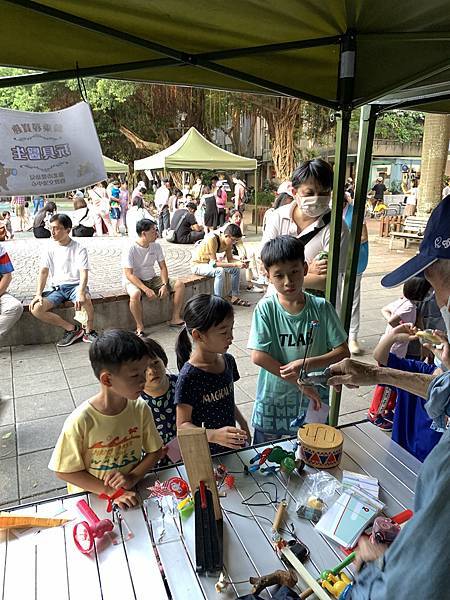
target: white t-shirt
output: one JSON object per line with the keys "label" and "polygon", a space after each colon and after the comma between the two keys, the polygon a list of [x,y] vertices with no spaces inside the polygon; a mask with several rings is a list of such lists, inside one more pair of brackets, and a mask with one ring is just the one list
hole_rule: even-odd
{"label": "white t-shirt", "polygon": [[65,246],[53,241],[48,247],[42,256],[41,261],[41,268],[48,268],[53,286],[65,284],[76,284],[80,282],[80,270],[89,270],[88,254],[86,248],[72,239],[70,243]]}
{"label": "white t-shirt", "polygon": [[[141,281],[148,281],[157,275],[154,267],[156,262],[160,263],[165,260],[163,251],[159,243],[153,242],[146,248],[141,246],[137,243],[132,244],[129,248],[125,248],[122,255],[122,268],[133,268],[133,274],[137,276]],[[126,276],[123,277],[124,283],[128,282]]]}
{"label": "white t-shirt", "polygon": [[139,220],[144,219],[154,220],[148,210],[144,208],[138,208],[137,206],[133,206],[127,211],[126,218],[126,224],[128,232],[128,237],[131,239],[137,239],[138,237],[136,230],[136,225]]}
{"label": "white t-shirt", "polygon": [[163,206],[168,205],[168,201],[170,196],[170,191],[165,185],[158,188],[155,193],[154,200],[155,205],[158,211],[163,207]]}
{"label": "white t-shirt", "polygon": [[[292,217],[297,202],[294,201],[277,209],[268,217],[261,241],[261,247],[268,241],[282,235],[292,235],[300,239],[309,232],[323,224],[321,216],[313,223],[306,228],[299,234],[297,226]],[[308,264],[322,251],[328,251],[330,242],[330,223],[324,226],[305,246],[305,259]],[[344,273],[346,263],[347,249],[349,238],[349,230],[344,220],[342,223],[339,271]]]}
{"label": "white t-shirt", "polygon": [[95,227],[95,223],[94,216],[91,210],[87,207],[83,207],[75,210],[69,215],[72,221],[73,228],[81,224],[86,227]]}

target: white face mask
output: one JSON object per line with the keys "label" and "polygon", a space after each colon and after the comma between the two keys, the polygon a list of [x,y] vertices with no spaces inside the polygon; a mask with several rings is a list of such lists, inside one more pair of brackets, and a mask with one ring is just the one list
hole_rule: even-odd
{"label": "white face mask", "polygon": [[450,296],[447,303],[447,305],[445,305],[440,308],[441,314],[445,323],[446,328],[447,332],[447,335],[450,339],[450,313],[449,309],[450,303]]}
{"label": "white face mask", "polygon": [[303,213],[307,216],[312,218],[316,218],[322,215],[328,210],[330,202],[330,196],[328,195],[326,196],[306,196],[298,198],[299,202],[299,206]]}

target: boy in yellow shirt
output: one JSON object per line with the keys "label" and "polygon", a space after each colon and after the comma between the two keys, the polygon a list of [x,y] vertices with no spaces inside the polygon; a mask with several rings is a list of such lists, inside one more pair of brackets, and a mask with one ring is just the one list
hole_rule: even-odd
{"label": "boy in yellow shirt", "polygon": [[50,460],[49,468],[56,472],[57,477],[67,482],[68,492],[73,493],[84,490],[98,494],[112,495],[118,488],[122,487],[128,490],[115,501],[121,506],[135,506],[138,502],[137,495],[131,488],[151,470],[162,456],[163,441],[156,429],[150,407],[139,396],[144,387],[149,359],[147,349],[143,341],[133,333],[122,330],[110,330],[105,332],[92,344],[89,354],[91,365],[100,383],[100,391],[73,411],[66,420]]}

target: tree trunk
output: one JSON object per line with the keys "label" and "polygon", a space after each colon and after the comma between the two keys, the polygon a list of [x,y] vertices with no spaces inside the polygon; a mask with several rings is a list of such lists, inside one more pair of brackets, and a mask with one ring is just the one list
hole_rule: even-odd
{"label": "tree trunk", "polygon": [[298,99],[288,98],[279,98],[277,101],[277,108],[276,112],[262,110],[261,112],[268,124],[268,129],[271,142],[272,158],[277,178],[281,181],[290,179],[294,166],[294,131],[301,105],[301,103]]}
{"label": "tree trunk", "polygon": [[448,153],[450,130],[450,116],[437,114],[426,114],[425,119],[421,161],[420,182],[418,192],[417,212],[422,215],[430,213],[435,206],[441,201],[441,197],[443,185],[443,180]]}

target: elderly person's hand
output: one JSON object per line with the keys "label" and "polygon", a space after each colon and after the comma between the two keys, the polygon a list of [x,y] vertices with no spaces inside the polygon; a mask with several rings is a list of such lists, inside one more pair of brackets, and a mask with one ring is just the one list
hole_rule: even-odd
{"label": "elderly person's hand", "polygon": [[441,340],[441,344],[437,346],[433,344],[427,343],[423,344],[425,348],[431,351],[442,363],[447,369],[450,369],[450,347],[448,339],[445,333],[439,330],[434,330],[433,334]]}
{"label": "elderly person's hand", "polygon": [[365,536],[361,536],[359,540],[356,552],[355,567],[358,572],[364,563],[368,562],[372,562],[376,560],[383,555],[386,550],[387,550],[387,546],[383,544],[374,544]]}
{"label": "elderly person's hand", "polygon": [[376,365],[365,363],[348,358],[343,360],[330,366],[330,370],[332,375],[326,384],[333,386],[340,391],[343,385],[349,388],[355,388],[361,385],[370,385],[378,383],[377,378],[380,368]]}

